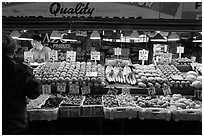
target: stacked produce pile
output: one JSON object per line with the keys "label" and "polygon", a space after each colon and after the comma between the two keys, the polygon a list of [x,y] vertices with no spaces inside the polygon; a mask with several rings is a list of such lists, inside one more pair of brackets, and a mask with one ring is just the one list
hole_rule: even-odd
{"label": "stacked produce pile", "polygon": [[193,63],[193,64],[198,72],[201,74],[202,74],[202,63]]}
{"label": "stacked produce pile", "polygon": [[191,82],[191,86],[195,88],[196,89],[202,89],[202,76],[199,76],[197,72],[193,71],[188,71],[186,77],[186,79],[190,81]]}
{"label": "stacked produce pile", "polygon": [[[104,67],[99,64],[98,65],[92,64],[91,63],[91,62],[67,62],[64,61],[60,63],[56,62],[52,63],[47,63],[41,66],[38,66],[34,71],[34,73],[37,79],[44,83],[58,82],[62,82],[73,83],[84,85],[90,84],[90,86],[105,86]],[[97,72],[97,77],[91,77],[93,78],[87,77],[86,78],[86,73],[88,72]]]}
{"label": "stacked produce pile", "polygon": [[83,100],[83,105],[102,105],[102,96],[98,95],[87,95],[85,98],[84,102]]}
{"label": "stacked produce pile", "polygon": [[116,95],[103,95],[102,97],[103,105],[104,107],[111,108],[118,107],[119,105]]}
{"label": "stacked produce pile", "polygon": [[174,59],[172,60],[172,64],[176,66],[190,66],[190,65],[192,62],[192,60],[191,60],[186,57],[184,58],[180,58]]}
{"label": "stacked produce pile", "polygon": [[192,109],[202,109],[202,102],[198,101],[194,101],[191,99],[186,98],[179,94],[172,94],[174,95],[160,96],[153,97],[149,96],[145,97],[141,96],[134,96],[133,98],[136,104],[141,107],[144,108],[162,108],[175,110]]}
{"label": "stacked produce pile", "polygon": [[119,103],[119,106],[122,107],[136,107],[136,105],[134,101],[133,102],[133,98],[130,94],[124,93],[120,93],[122,94],[117,95],[117,99]]}
{"label": "stacked produce pile", "polygon": [[53,95],[49,96],[49,97],[41,107],[42,108],[46,108],[44,109],[49,108],[55,108],[59,107],[60,103],[63,101],[63,97],[62,96],[58,94],[59,95]]}
{"label": "stacked produce pile", "polygon": [[66,95],[62,103],[61,102],[61,106],[80,106],[81,105],[83,100],[83,96],[81,95]]}
{"label": "stacked produce pile", "polygon": [[29,103],[27,105],[27,109],[31,109],[40,108],[43,102],[48,99],[50,95],[46,94],[41,94],[37,99],[33,100],[29,100]]}
{"label": "stacked produce pile", "polygon": [[163,73],[170,83],[171,88],[172,87],[181,88],[186,87],[190,87],[190,83],[192,83],[187,79],[186,78],[174,65],[158,65],[158,70],[159,68],[162,73]]}

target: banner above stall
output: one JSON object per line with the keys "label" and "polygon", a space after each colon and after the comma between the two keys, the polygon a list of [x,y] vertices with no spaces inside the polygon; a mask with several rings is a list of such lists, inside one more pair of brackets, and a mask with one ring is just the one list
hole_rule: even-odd
{"label": "banner above stall", "polygon": [[78,2],[80,3],[72,2],[17,2],[2,2],[2,16],[15,16],[13,17],[22,16],[32,16],[55,17],[59,17],[78,16],[78,17],[82,16],[89,17],[87,16],[115,17],[137,17],[157,19],[158,18],[170,19],[174,19],[189,18],[189,16],[183,15],[182,17],[182,13],[186,14],[190,12],[191,18],[197,18],[197,14],[202,15],[201,2]]}

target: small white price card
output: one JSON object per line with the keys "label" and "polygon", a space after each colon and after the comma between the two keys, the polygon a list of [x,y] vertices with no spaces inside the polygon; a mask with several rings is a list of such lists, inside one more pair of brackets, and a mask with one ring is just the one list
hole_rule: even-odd
{"label": "small white price card", "polygon": [[90,86],[85,86],[81,87],[82,96],[83,95],[88,94],[90,94]]}
{"label": "small white price card", "polygon": [[57,61],[58,59],[58,52],[56,50],[52,50],[48,53],[49,61],[53,62],[51,61]]}
{"label": "small white price card", "polygon": [[127,87],[123,88],[122,89],[122,93],[126,94],[130,94],[130,88],[125,88]]}
{"label": "small white price card", "polygon": [[91,60],[100,60],[100,52],[92,51],[91,54]]}
{"label": "small white price card", "polygon": [[116,48],[114,48],[115,54],[116,55],[121,55],[121,53],[122,49],[118,47]]}
{"label": "small white price card", "polygon": [[51,85],[42,85],[42,94],[50,94],[51,92]]}
{"label": "small white price card", "polygon": [[172,94],[171,91],[170,87],[168,85],[167,87],[163,87],[162,90],[164,95],[168,95]]}
{"label": "small white price card", "polygon": [[75,84],[70,84],[69,87],[69,93],[72,94],[79,94],[79,85]]}
{"label": "small white price card", "polygon": [[24,62],[30,63],[34,62],[33,52],[27,51],[29,52],[24,52]]}
{"label": "small white price card", "polygon": [[152,96],[156,94],[156,92],[155,87],[151,86],[153,87],[149,87],[148,90],[148,94]]}
{"label": "small white price card", "polygon": [[97,77],[97,72],[87,72],[86,75],[88,77]]}
{"label": "small white price card", "polygon": [[66,61],[74,61],[72,62],[76,61],[76,52],[74,51],[67,51],[66,57]]}
{"label": "small white price card", "polygon": [[177,53],[184,53],[184,47],[180,46],[178,47],[177,48]]}
{"label": "small white price card", "polygon": [[139,50],[139,60],[148,60],[148,57],[149,51],[144,49],[143,50]]}
{"label": "small white price card", "polygon": [[60,83],[57,83],[57,91],[60,92],[66,92],[66,83],[64,82]]}

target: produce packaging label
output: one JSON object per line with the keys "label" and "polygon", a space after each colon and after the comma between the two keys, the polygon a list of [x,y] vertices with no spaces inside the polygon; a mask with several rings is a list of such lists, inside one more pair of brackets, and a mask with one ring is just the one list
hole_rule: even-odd
{"label": "produce packaging label", "polygon": [[69,87],[69,93],[72,94],[79,94],[79,85],[75,84],[70,84]]}
{"label": "produce packaging label", "polygon": [[90,94],[90,86],[83,86],[82,88],[81,86],[81,91],[83,95],[88,94]]}
{"label": "produce packaging label", "polygon": [[170,87],[169,86],[167,87],[163,87],[162,90],[164,95],[168,95],[172,94],[171,91]]}
{"label": "produce packaging label", "polygon": [[67,61],[71,61],[75,62],[76,60],[76,52],[74,51],[67,51],[66,60]]}
{"label": "produce packaging label", "polygon": [[58,61],[58,52],[56,50],[52,50],[48,53],[49,61],[53,62],[51,61]]}
{"label": "produce packaging label", "polygon": [[139,50],[139,60],[148,60],[148,57],[149,51],[144,49],[143,50]]}
{"label": "produce packaging label", "polygon": [[177,53],[184,53],[184,47],[179,46],[178,48],[177,46]]}
{"label": "produce packaging label", "polygon": [[24,52],[24,62],[30,63],[34,62],[33,56],[33,52],[27,51],[29,52]]}
{"label": "produce packaging label", "polygon": [[148,89],[148,94],[151,96],[155,95],[156,93],[155,87],[151,87],[149,88]]}
{"label": "produce packaging label", "polygon": [[121,55],[121,53],[122,49],[118,47],[116,48],[114,48],[115,55]]}
{"label": "produce packaging label", "polygon": [[57,83],[57,91],[60,92],[66,92],[66,83],[64,82],[62,83]]}
{"label": "produce packaging label", "polygon": [[100,52],[92,51],[91,54],[91,60],[100,60]]}
{"label": "produce packaging label", "polygon": [[51,92],[51,85],[49,85],[45,84],[47,85],[42,85],[42,94],[50,94]]}

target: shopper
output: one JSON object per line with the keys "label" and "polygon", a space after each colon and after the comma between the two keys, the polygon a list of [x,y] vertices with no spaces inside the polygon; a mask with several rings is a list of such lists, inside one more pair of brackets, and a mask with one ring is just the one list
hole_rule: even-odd
{"label": "shopper", "polygon": [[42,41],[42,37],[38,35],[33,35],[32,37],[33,41],[32,39],[31,43],[33,47],[30,51],[33,52],[34,56],[34,62],[43,63],[41,62],[49,61],[49,57],[48,55],[51,50],[49,47],[43,46]]}
{"label": "shopper", "polygon": [[16,48],[16,44],[14,40],[10,36],[3,34],[2,37],[2,134],[26,134],[27,128],[27,115],[26,102],[26,98],[32,99],[36,99],[40,94],[40,86],[39,82],[35,79],[31,68],[27,66],[22,63],[17,63],[13,58],[15,54]]}

